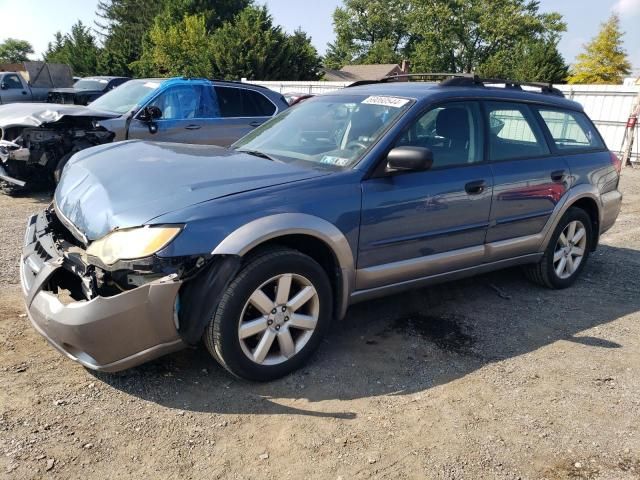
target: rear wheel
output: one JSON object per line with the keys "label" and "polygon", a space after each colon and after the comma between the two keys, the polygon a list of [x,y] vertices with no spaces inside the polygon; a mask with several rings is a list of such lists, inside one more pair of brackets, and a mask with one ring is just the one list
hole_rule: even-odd
{"label": "rear wheel", "polygon": [[580,208],[570,208],[565,214],[557,226],[553,234],[543,257],[538,264],[527,266],[525,271],[530,279],[549,288],[560,289],[568,287],[573,284],[580,274],[586,263],[592,246],[592,224],[589,215]]}
{"label": "rear wheel", "polygon": [[283,376],[302,366],[319,344],[330,323],[332,304],[331,288],[326,274],[320,265],[309,257],[297,251],[283,248],[277,248],[253,257],[247,263],[226,290],[205,333],[205,345],[217,361],[234,375],[251,380],[263,381],[270,380]]}

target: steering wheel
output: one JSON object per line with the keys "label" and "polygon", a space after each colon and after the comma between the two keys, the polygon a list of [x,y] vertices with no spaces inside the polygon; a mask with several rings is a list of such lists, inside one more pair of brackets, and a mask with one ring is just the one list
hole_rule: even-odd
{"label": "steering wheel", "polygon": [[354,140],[355,141],[351,141],[345,146],[345,150],[351,150],[355,147],[365,150],[369,147],[367,145],[360,141]]}

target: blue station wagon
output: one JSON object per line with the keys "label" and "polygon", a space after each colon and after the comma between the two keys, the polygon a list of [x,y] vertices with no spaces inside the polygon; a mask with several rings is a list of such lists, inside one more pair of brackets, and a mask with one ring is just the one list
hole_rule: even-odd
{"label": "blue station wagon", "polygon": [[568,288],[582,272],[602,233],[614,224],[622,203],[618,185],[621,165],[580,106],[549,86],[530,86],[455,75],[440,83],[402,82],[392,79],[369,82],[307,100],[272,119],[229,148],[134,141],[99,146],[74,155],[63,175],[51,206],[29,220],[21,264],[22,283],[29,316],[35,328],[57,349],[90,369],[119,371],[203,340],[210,354],[232,374],[252,380],[273,380],[303,365],[334,321],[344,317],[350,304],[404,290],[520,264],[533,281],[550,288]]}

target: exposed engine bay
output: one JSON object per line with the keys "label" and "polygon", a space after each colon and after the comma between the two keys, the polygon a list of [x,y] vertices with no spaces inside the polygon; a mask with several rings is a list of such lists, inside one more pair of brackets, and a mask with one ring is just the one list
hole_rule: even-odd
{"label": "exposed engine bay", "polygon": [[62,116],[60,120],[35,127],[29,126],[11,126],[2,129],[2,138],[0,142],[0,180],[3,190],[14,193],[32,189],[49,188],[57,182],[64,166],[69,158],[75,153],[84,149],[113,141],[116,134],[100,126],[96,119],[90,117],[72,116]]}

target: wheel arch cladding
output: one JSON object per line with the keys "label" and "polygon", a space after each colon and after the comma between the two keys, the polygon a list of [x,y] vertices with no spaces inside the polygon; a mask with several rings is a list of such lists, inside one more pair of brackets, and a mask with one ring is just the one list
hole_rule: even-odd
{"label": "wheel arch cladding", "polygon": [[337,227],[326,220],[312,215],[300,213],[283,213],[257,219],[239,228],[225,238],[213,251],[213,255],[236,255],[244,257],[256,248],[270,244],[277,244],[293,248],[314,258],[327,272],[333,287],[335,300],[334,311],[337,318],[344,318],[355,279],[355,260],[350,246],[345,236]]}

